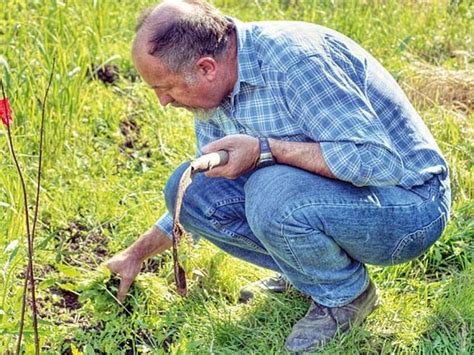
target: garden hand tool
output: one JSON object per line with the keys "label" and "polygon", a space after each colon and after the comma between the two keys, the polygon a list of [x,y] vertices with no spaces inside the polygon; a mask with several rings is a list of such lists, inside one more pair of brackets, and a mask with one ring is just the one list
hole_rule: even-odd
{"label": "garden hand tool", "polygon": [[184,270],[179,263],[178,254],[178,245],[184,232],[183,227],[179,224],[179,219],[182,202],[186,189],[192,182],[192,178],[196,173],[208,171],[217,166],[225,165],[228,161],[229,157],[227,151],[221,150],[219,151],[203,155],[191,162],[190,166],[185,171],[181,177],[176,198],[175,209],[173,220],[173,238],[172,242],[173,250],[173,256],[174,276],[178,294],[186,297],[187,291],[186,278]]}

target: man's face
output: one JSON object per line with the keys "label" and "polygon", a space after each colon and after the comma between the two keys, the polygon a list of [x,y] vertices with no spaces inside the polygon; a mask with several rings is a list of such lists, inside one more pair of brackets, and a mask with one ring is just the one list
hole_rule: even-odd
{"label": "man's face", "polygon": [[136,67],[143,79],[154,91],[157,96],[159,101],[162,106],[172,105],[174,107],[182,107],[198,115],[207,115],[220,104],[222,99],[212,81],[207,80],[206,75],[197,69],[186,76],[175,73],[171,71],[157,58],[147,54],[142,55],[134,54],[133,58]]}

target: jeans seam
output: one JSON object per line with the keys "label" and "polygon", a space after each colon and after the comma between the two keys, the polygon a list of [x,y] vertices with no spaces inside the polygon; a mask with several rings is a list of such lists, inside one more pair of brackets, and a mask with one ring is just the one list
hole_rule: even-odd
{"label": "jeans seam", "polygon": [[252,241],[246,237],[238,234],[236,234],[236,238],[244,243],[248,246],[253,250],[261,253],[266,255],[270,255],[269,254],[265,249],[260,247]]}
{"label": "jeans seam", "polygon": [[409,208],[418,207],[428,202],[429,201],[424,201],[418,204],[418,203],[402,205],[395,205],[381,206],[379,205],[375,206],[370,204],[364,205],[366,204],[361,204],[355,203],[351,204],[339,203],[332,203],[334,202],[329,203],[324,201],[315,201],[313,202],[309,202],[299,206],[295,207],[288,212],[284,214],[282,222],[291,216],[297,211],[304,208],[311,206],[319,206],[336,207],[347,206],[345,207],[358,208],[382,209],[405,208]]}
{"label": "jeans seam", "polygon": [[218,201],[214,203],[214,209],[218,207],[221,207],[230,204],[240,203],[245,202],[245,198],[243,197],[231,197],[233,198],[228,198],[221,200]]}
{"label": "jeans seam", "polygon": [[244,197],[233,197],[231,198],[227,198],[213,203],[210,207],[205,210],[204,214],[208,217],[209,217],[214,214],[217,209],[217,208],[231,204],[242,203],[246,202]]}
{"label": "jeans seam", "polygon": [[[262,248],[255,243],[247,237],[243,235],[234,232],[222,226],[216,219],[212,218],[209,219],[213,226],[217,231],[222,232],[229,236],[229,237],[234,238],[242,242],[252,250],[255,251],[268,255],[268,251],[263,248]],[[226,243],[225,239],[220,242]],[[227,244],[231,244],[233,243],[229,243]]]}
{"label": "jeans seam", "polygon": [[[302,265],[299,259],[291,246],[291,244],[285,234],[285,227],[284,229],[285,224],[284,222],[293,214],[291,213],[283,218],[280,223],[280,234],[281,238],[285,241],[286,248],[287,250],[291,255],[295,264],[300,272],[301,272],[305,275],[308,275],[307,274]],[[325,223],[325,222],[323,218],[321,218],[321,222],[324,227]],[[311,281],[315,281],[311,278],[310,277]]]}
{"label": "jeans seam", "polygon": [[232,204],[241,203],[245,203],[245,198],[241,196],[234,196],[236,197],[231,197],[217,201],[209,208],[205,212],[206,217],[209,219],[213,227],[218,231],[222,232],[228,236],[236,239],[243,243],[252,250],[268,255],[268,251],[261,247],[257,244],[244,235],[242,235],[224,227],[218,220],[212,217],[219,207],[220,207]]}
{"label": "jeans seam", "polygon": [[280,223],[280,236],[285,242],[285,247],[286,251],[290,253],[291,256],[299,271],[304,273],[306,274],[299,260],[291,247],[291,246],[288,240],[284,234],[284,224],[282,223]]}

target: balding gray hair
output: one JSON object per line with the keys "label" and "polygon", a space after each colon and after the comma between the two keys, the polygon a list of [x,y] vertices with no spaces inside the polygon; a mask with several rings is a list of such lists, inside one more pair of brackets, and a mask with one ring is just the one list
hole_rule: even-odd
{"label": "balding gray hair", "polygon": [[234,23],[224,16],[214,7],[209,4],[199,0],[185,0],[181,2],[192,7],[192,11],[175,11],[167,21],[156,21],[153,17],[153,10],[145,10],[140,17],[137,28],[137,32],[146,27],[148,47],[148,53],[160,59],[173,72],[182,73],[190,70],[200,57],[208,56],[218,60],[228,47],[231,33],[236,29]]}

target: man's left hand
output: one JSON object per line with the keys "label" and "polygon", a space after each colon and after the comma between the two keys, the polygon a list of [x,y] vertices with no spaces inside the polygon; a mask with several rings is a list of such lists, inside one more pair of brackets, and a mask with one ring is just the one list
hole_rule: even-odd
{"label": "man's left hand", "polygon": [[228,163],[222,166],[214,168],[204,174],[207,176],[212,177],[224,177],[230,179],[235,179],[244,174],[252,170],[256,167],[260,154],[259,142],[257,138],[241,134],[231,135],[210,143],[202,148],[202,152],[205,154],[215,152],[219,150],[226,150],[229,154],[229,158]]}

